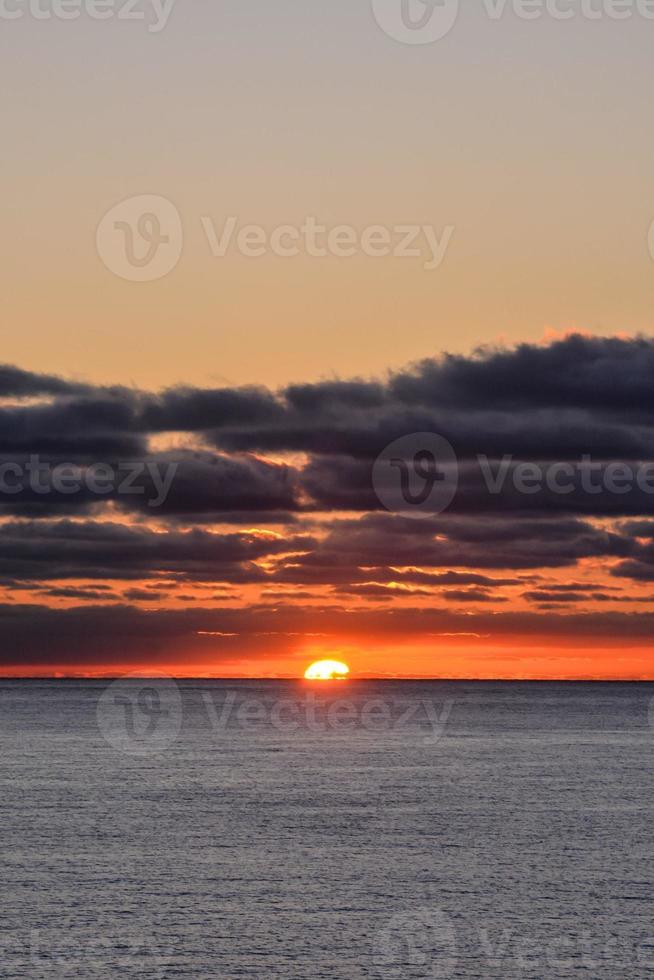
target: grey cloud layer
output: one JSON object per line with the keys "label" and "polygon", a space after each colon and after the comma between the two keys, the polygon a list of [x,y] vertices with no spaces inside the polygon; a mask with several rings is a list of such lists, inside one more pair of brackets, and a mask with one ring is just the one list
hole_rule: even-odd
{"label": "grey cloud layer", "polygon": [[[45,462],[176,465],[176,475],[165,502],[153,512],[148,505],[156,490],[145,467],[134,483],[143,494],[123,495],[114,485],[102,499],[90,492],[42,494],[27,486],[18,494],[0,494],[0,581],[17,602],[0,610],[7,660],[21,656],[26,663],[56,661],[65,652],[76,661],[99,662],[123,643],[128,660],[154,643],[163,657],[204,650],[200,632],[235,633],[234,648],[263,656],[285,648],[285,635],[324,630],[335,636],[376,631],[408,636],[477,631],[494,635],[602,636],[608,644],[625,635],[644,643],[652,628],[652,616],[637,609],[627,593],[631,585],[654,581],[654,498],[638,488],[628,494],[545,491],[535,496],[516,492],[511,468],[501,494],[490,495],[476,463],[476,454],[538,461],[581,460],[648,462],[654,460],[654,340],[572,337],[545,345],[431,359],[380,381],[351,380],[292,385],[278,392],[257,388],[203,390],[181,386],[156,394],[123,387],[101,387],[0,367],[0,461],[25,463],[34,452]],[[440,516],[416,521],[384,512],[370,478],[374,459],[395,438],[421,431],[435,431],[450,440],[460,460],[460,487],[452,507]],[[614,586],[584,583],[575,571],[586,560],[609,572]],[[624,612],[564,614],[582,603],[631,602]],[[264,586],[260,605],[231,609],[237,589]],[[55,610],[19,602],[26,589],[45,602],[78,602],[79,609]],[[533,611],[512,614],[501,609],[511,588]],[[173,593],[190,606],[184,610],[150,609]],[[427,607],[409,611],[396,602],[397,594],[422,600]],[[204,609],[197,591],[205,588],[221,609]],[[568,570],[570,583],[555,582],[551,574]],[[161,450],[168,433],[175,448]]]}
{"label": "grey cloud layer", "polygon": [[51,403],[0,408],[0,436],[28,452],[48,444],[54,453],[58,439],[66,452],[73,435],[84,440],[125,440],[126,450],[139,447],[147,434],[170,432],[198,433],[218,447],[248,451],[270,449],[367,458],[377,455],[392,438],[424,428],[437,430],[450,439],[462,456],[479,452],[511,452],[546,458],[565,458],[566,453],[595,452],[608,458],[641,458],[653,451],[654,402],[651,381],[654,371],[654,341],[645,338],[626,340],[574,336],[545,347],[525,345],[506,351],[485,350],[471,357],[449,356],[423,362],[384,381],[332,381],[290,386],[278,393],[259,388],[201,390],[179,387],[156,395],[125,388],[94,388],[25,372],[10,367],[0,368],[0,396],[51,395]]}

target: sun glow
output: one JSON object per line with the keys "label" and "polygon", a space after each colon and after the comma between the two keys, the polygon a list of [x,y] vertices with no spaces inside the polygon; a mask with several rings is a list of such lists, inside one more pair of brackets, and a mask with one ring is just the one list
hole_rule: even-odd
{"label": "sun glow", "polygon": [[323,660],[314,663],[307,668],[304,675],[305,679],[325,681],[334,680],[342,680],[346,679],[350,671],[348,666],[342,662],[331,660]]}

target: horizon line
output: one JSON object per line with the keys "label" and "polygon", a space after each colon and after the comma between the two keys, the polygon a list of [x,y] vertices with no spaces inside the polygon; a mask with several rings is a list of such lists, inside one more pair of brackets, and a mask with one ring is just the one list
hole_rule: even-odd
{"label": "horizon line", "polygon": [[189,681],[244,682],[289,682],[302,683],[313,687],[342,686],[352,683],[372,681],[394,683],[398,682],[511,684],[524,683],[545,684],[549,683],[570,684],[593,683],[602,684],[641,684],[654,683],[654,677],[464,677],[447,677],[416,675],[391,676],[385,675],[369,675],[327,680],[309,680],[301,676],[292,675],[276,676],[256,676],[180,675],[168,674],[163,671],[152,673],[130,671],[122,674],[115,673],[90,676],[86,674],[59,675],[55,674],[23,675],[0,675],[0,682],[53,681],[59,682],[86,681],[90,682],[99,681],[149,680],[153,681],[165,679],[178,682]]}

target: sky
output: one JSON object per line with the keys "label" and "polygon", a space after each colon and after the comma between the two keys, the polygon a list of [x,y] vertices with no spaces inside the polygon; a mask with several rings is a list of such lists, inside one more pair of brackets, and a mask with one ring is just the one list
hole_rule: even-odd
{"label": "sky", "polygon": [[[178,0],[167,8],[149,0],[107,0],[101,21],[92,0],[69,0],[65,20],[56,0],[4,0],[0,6],[0,79],[4,92],[0,252],[3,343],[0,394],[1,465],[25,467],[35,452],[43,465],[107,466],[115,472],[110,492],[0,492],[0,565],[7,636],[0,673],[89,673],[155,666],[185,673],[296,675],[312,657],[339,654],[362,676],[654,676],[650,663],[650,495],[642,490],[557,493],[489,492],[479,460],[573,464],[579,481],[584,457],[636,467],[651,459],[649,391],[642,370],[650,361],[654,288],[654,137],[649,124],[654,20],[643,0],[619,20],[611,0],[551,0],[530,20],[516,3],[445,4],[455,21],[435,40],[401,27],[398,0],[305,4],[290,0]],[[414,437],[425,432],[443,436],[458,462],[458,491],[447,507],[417,516],[380,494],[374,475],[378,456],[400,478],[386,447],[407,438],[398,451],[410,469],[430,447]],[[166,499],[154,507],[119,489],[119,464],[146,467],[134,484]],[[413,17],[430,12],[420,0],[410,0]]]}
{"label": "sky", "polygon": [[[113,19],[37,20],[26,11],[0,31],[0,74],[4,89],[2,175],[5,201],[0,258],[7,285],[2,295],[5,361],[110,384],[118,380],[152,388],[179,383],[280,384],[337,375],[374,375],[443,350],[466,352],[489,340],[540,340],[547,330],[581,329],[601,334],[650,331],[654,276],[646,239],[654,214],[654,137],[649,125],[652,23],[636,13],[630,20],[523,20],[509,7],[499,20],[489,18],[482,3],[462,5],[455,28],[434,44],[406,45],[391,37],[378,25],[370,0],[312,5],[295,1],[177,0],[163,30],[149,32],[158,23],[147,0],[139,0],[145,20],[118,20],[125,0],[116,0]],[[456,229],[442,265],[427,273],[419,259],[245,256],[231,250],[222,260],[211,255],[200,219],[208,216],[219,228],[229,216],[271,228],[310,216],[332,225],[423,224]],[[156,194],[174,203],[184,223],[184,249],[176,268],[161,281],[134,284],[111,273],[98,258],[94,235],[105,212],[127,197]]]}
{"label": "sky", "polygon": [[174,387],[160,391],[87,385],[7,367],[0,371],[0,427],[4,449],[0,473],[1,671],[8,675],[103,675],[128,670],[158,670],[188,676],[300,676],[310,662],[329,656],[349,663],[354,677],[654,678],[651,662],[654,592],[654,464],[652,458],[654,341],[573,335],[548,343],[428,359],[374,382],[352,379],[293,385],[280,389]]}

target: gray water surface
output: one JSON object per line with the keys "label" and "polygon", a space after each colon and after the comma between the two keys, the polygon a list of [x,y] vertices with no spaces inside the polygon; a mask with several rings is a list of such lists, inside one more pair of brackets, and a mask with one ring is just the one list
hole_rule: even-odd
{"label": "gray water surface", "polygon": [[654,733],[648,715],[654,684],[356,682],[315,688],[296,682],[129,681],[110,687],[107,681],[0,682],[2,888],[0,977],[289,978],[352,980],[359,978],[645,978],[654,970],[652,823]]}

